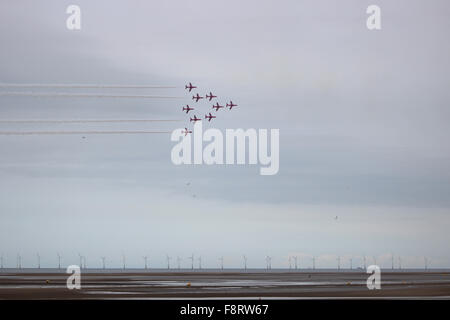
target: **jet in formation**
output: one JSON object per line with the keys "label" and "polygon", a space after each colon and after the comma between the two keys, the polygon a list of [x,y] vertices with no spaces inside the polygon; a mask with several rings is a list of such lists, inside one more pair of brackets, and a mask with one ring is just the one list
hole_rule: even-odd
{"label": "jet in formation", "polygon": [[184,129],[186,130],[181,132],[185,134],[185,136],[188,136],[186,135],[193,132],[191,131],[186,128]]}
{"label": "jet in formation", "polygon": [[185,87],[185,89],[189,89],[189,91],[190,93],[192,89],[197,88],[197,87],[192,85],[190,81],[188,86],[187,84]]}
{"label": "jet in formation", "polygon": [[199,100],[205,98],[200,96],[199,96],[198,92],[197,95],[192,97],[193,100],[196,100],[197,103]]}
{"label": "jet in formation", "polygon": [[217,101],[216,105],[213,105],[212,108],[217,110],[215,111],[217,112],[220,108],[224,108],[224,106],[220,106],[218,102]]}
{"label": "jet in formation", "polygon": [[237,106],[237,104],[233,104],[233,103],[231,100],[229,105],[227,102],[226,106],[230,108],[231,111],[232,109],[232,108]]}
{"label": "jet in formation", "polygon": [[193,108],[192,108],[188,105],[187,104],[185,108],[184,106],[182,110],[187,112],[186,113],[186,114],[190,111],[195,109]]}
{"label": "jet in formation", "polygon": [[196,117],[196,115],[194,115],[194,118],[190,118],[190,122],[202,121],[201,120],[201,119]]}
{"label": "jet in formation", "polygon": [[213,116],[210,112],[209,115],[205,115],[205,119],[208,119],[209,123],[213,118],[216,118],[216,116]]}
{"label": "jet in formation", "polygon": [[206,94],[206,98],[209,99],[210,102],[213,98],[217,98],[217,96],[213,95],[211,91],[210,92],[209,96],[208,94]]}

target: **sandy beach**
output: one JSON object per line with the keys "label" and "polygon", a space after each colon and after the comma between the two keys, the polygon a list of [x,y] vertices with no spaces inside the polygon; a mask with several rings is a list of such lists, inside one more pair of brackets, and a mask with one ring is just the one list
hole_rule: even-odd
{"label": "sandy beach", "polygon": [[231,271],[213,270],[150,270],[83,270],[81,278],[81,290],[69,290],[66,286],[66,281],[69,275],[63,271],[51,270],[22,270],[18,272],[3,271],[0,275],[0,299],[180,299],[220,299],[224,298],[241,299],[321,299],[336,298],[343,299],[362,298],[376,299],[381,298],[386,299],[450,299],[450,274],[449,270],[411,271],[384,271],[382,275],[381,290],[368,290],[366,284],[368,275],[361,270],[325,271],[318,270],[286,271],[272,270],[268,272],[264,270]]}

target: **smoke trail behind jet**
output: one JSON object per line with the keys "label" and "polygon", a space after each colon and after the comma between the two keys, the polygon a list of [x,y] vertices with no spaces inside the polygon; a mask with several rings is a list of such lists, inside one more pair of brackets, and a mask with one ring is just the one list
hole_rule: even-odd
{"label": "smoke trail behind jet", "polygon": [[131,134],[162,134],[171,133],[171,131],[0,131],[0,135],[82,135],[80,134],[87,135],[110,135]]}
{"label": "smoke trail behind jet", "polygon": [[79,93],[47,93],[25,92],[0,92],[0,96],[19,96],[42,97],[59,97],[92,98],[133,98],[154,99],[152,98],[159,99],[181,99],[184,97],[170,96],[148,95],[125,95],[113,94]]}
{"label": "smoke trail behind jet", "polygon": [[7,124],[24,124],[26,123],[35,124],[43,123],[47,124],[56,123],[81,123],[79,124],[86,123],[137,123],[158,122],[178,122],[183,120],[158,119],[68,119],[64,120],[44,119],[29,119],[31,120],[26,119],[22,120],[10,119],[0,119],[0,123]]}
{"label": "smoke trail behind jet", "polygon": [[113,88],[136,89],[152,89],[177,88],[176,86],[154,85],[118,85],[86,84],[29,84],[7,83],[0,83],[0,88]]}

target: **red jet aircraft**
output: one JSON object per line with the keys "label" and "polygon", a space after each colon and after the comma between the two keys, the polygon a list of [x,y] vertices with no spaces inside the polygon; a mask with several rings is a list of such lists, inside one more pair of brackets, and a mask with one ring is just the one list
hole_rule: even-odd
{"label": "red jet aircraft", "polygon": [[212,99],[218,97],[214,95],[213,95],[211,91],[209,97],[207,93],[206,96],[206,98],[209,99],[210,102]]}
{"label": "red jet aircraft", "polygon": [[202,119],[197,118],[195,114],[194,117],[195,118],[190,118],[190,122],[202,121],[200,120]]}
{"label": "red jet aircraft", "polygon": [[186,130],[181,132],[185,134],[185,135],[186,137],[188,133],[192,133],[192,131],[191,131],[186,128],[184,129]]}
{"label": "red jet aircraft", "polygon": [[192,97],[193,100],[197,100],[195,101],[198,102],[198,100],[203,99],[203,97],[199,96],[198,92],[197,95]]}
{"label": "red jet aircraft", "polygon": [[226,106],[230,108],[230,111],[233,107],[237,106],[237,104],[233,104],[233,103],[231,100],[229,105],[227,102]]}
{"label": "red jet aircraft", "polygon": [[215,111],[217,112],[220,108],[224,108],[224,106],[220,106],[217,102],[216,105],[213,105],[212,108],[217,110]]}
{"label": "red jet aircraft", "polygon": [[185,87],[185,89],[189,89],[189,91],[190,93],[193,88],[197,88],[197,87],[192,85],[190,81],[188,86],[187,84]]}
{"label": "red jet aircraft", "polygon": [[193,110],[195,109],[188,106],[190,105],[186,105],[186,107],[182,107],[184,108],[182,110],[187,112],[185,113],[187,113],[192,110]]}
{"label": "red jet aircraft", "polygon": [[208,119],[209,123],[210,122],[212,118],[216,118],[216,116],[213,116],[210,112],[209,115],[205,115],[205,119]]}

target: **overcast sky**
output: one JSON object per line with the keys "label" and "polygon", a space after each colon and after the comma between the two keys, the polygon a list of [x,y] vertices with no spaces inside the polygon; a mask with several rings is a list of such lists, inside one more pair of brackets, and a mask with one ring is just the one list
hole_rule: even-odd
{"label": "overcast sky", "polygon": [[[1,1],[0,6],[0,83],[48,83],[168,85],[174,89],[20,89],[0,88],[0,92],[17,91],[141,94],[179,96],[183,99],[143,99],[0,97],[0,119],[173,119],[181,122],[133,124],[0,124],[0,131],[142,130],[169,130],[190,125],[180,107],[192,101],[183,86],[190,81],[198,86],[198,93],[214,92],[221,104],[231,99],[240,105],[231,111],[219,110],[218,118],[203,127],[280,129],[280,172],[274,176],[259,176],[259,166],[173,166],[170,157],[170,134],[128,135],[13,136],[0,136],[0,248],[8,266],[15,266],[17,253],[22,254],[24,266],[36,265],[36,252],[41,253],[43,265],[56,265],[56,252],[62,252],[64,264],[78,263],[78,252],[86,256],[88,266],[101,266],[101,256],[107,256],[107,264],[119,266],[122,254],[126,254],[129,266],[143,266],[142,255],[149,255],[151,266],[165,266],[165,254],[182,257],[184,266],[190,265],[186,257],[192,253],[203,256],[203,266],[216,267],[220,256],[225,256],[225,266],[241,266],[243,253],[249,256],[249,266],[265,266],[264,256],[273,255],[273,267],[288,265],[288,255],[299,255],[303,266],[311,266],[311,255],[320,257],[316,266],[336,266],[336,255],[354,258],[359,265],[361,255],[376,256],[381,265],[390,266],[390,254],[403,256],[403,266],[423,266],[423,256],[431,257],[431,266],[450,266],[450,158],[449,23],[450,5],[447,1],[216,1]],[[366,7],[372,3],[381,6],[382,30],[370,32],[366,27]],[[66,27],[66,7],[72,3],[81,6],[81,31],[69,31]],[[196,105],[200,117],[211,107],[203,100]]]}

